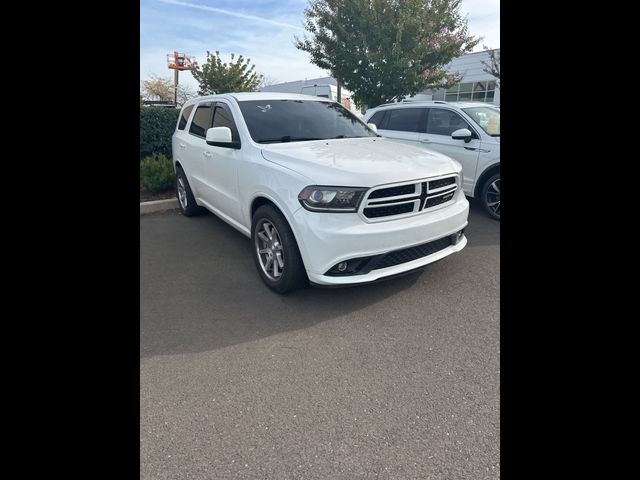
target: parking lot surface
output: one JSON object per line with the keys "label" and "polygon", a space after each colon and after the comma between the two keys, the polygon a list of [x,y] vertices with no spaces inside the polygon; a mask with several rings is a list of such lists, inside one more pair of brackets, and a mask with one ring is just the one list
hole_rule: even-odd
{"label": "parking lot surface", "polygon": [[372,285],[338,289],[308,288],[283,297],[272,292],[260,280],[251,257],[250,240],[211,214],[188,219],[176,211],[140,217],[140,479],[499,479],[499,337],[500,223],[489,219],[472,203],[465,249],[420,272]]}

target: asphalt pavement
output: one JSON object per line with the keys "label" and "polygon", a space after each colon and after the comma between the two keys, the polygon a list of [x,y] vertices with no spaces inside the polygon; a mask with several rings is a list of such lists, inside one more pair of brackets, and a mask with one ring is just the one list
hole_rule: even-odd
{"label": "asphalt pavement", "polygon": [[140,479],[499,479],[499,399],[500,359],[499,340],[500,223],[490,219],[472,202],[465,249],[417,273],[373,285],[336,289],[308,288],[283,297],[272,292],[260,280],[251,257],[250,240],[211,214],[188,219],[176,211],[140,217]]}

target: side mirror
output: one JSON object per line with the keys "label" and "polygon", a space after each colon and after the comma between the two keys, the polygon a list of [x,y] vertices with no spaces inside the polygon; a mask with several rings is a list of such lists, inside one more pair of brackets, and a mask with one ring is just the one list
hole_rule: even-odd
{"label": "side mirror", "polygon": [[471,131],[469,129],[463,128],[464,129],[459,129],[455,131],[451,134],[452,139],[457,140],[464,140],[466,144],[467,143],[470,142],[472,135]]}
{"label": "side mirror", "polygon": [[373,123],[367,123],[367,126],[372,130],[377,133],[377,125]]}
{"label": "side mirror", "polygon": [[230,128],[226,127],[212,127],[207,130],[206,135],[206,142],[208,145],[232,148],[240,148],[240,142],[232,142],[232,134]]}

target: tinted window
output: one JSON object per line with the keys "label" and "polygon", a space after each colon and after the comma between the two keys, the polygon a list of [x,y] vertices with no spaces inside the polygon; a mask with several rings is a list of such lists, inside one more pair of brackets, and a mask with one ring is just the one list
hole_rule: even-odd
{"label": "tinted window", "polygon": [[390,110],[386,122],[384,129],[389,130],[412,132],[420,132],[420,126],[423,115],[425,109],[421,108],[397,108],[399,109]]}
{"label": "tinted window", "polygon": [[218,103],[216,107],[215,112],[213,123],[213,127],[227,127],[231,129],[232,135],[232,139],[234,142],[239,140],[237,129],[231,113],[226,105]]}
{"label": "tinted window", "polygon": [[211,127],[212,107],[210,103],[198,106],[191,124],[189,132],[193,134],[205,138],[206,130]]}
{"label": "tinted window", "polygon": [[182,115],[181,113],[180,121],[178,127],[179,130],[183,130],[186,126],[189,117],[193,108],[193,105],[190,105],[182,110]]}
{"label": "tinted window", "polygon": [[434,108],[430,108],[428,113],[426,133],[430,134],[450,136],[455,130],[466,128],[473,132],[468,123],[457,113],[449,110]]}
{"label": "tinted window", "polygon": [[271,143],[342,138],[377,137],[362,121],[341,105],[334,102],[303,100],[262,100],[258,101],[239,101],[239,106],[251,136],[257,143]]}
{"label": "tinted window", "polygon": [[371,119],[369,119],[368,123],[372,123],[376,125],[379,129],[381,126],[385,112],[383,111],[379,111],[372,116]]}

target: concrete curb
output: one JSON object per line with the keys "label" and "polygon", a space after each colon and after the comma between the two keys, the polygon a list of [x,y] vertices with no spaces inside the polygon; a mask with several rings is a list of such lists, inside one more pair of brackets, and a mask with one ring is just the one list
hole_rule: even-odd
{"label": "concrete curb", "polygon": [[177,198],[172,199],[160,200],[145,202],[140,203],[140,215],[143,215],[151,213],[158,212],[175,209],[179,208]]}

